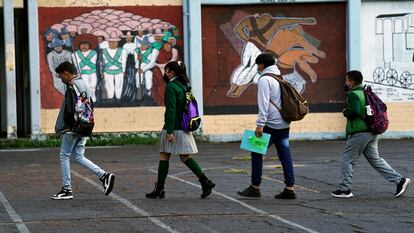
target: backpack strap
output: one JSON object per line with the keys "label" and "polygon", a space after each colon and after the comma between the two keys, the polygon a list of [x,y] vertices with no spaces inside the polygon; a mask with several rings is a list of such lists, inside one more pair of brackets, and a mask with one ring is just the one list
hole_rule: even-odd
{"label": "backpack strap", "polygon": [[[270,73],[264,73],[266,74],[262,74],[260,77],[260,78],[264,76],[268,76],[272,77],[278,81],[279,83],[284,80],[283,79],[280,75],[278,75]],[[275,108],[279,110],[277,111],[281,111],[281,107],[278,107],[271,99],[270,97],[269,99],[270,103],[275,107],[277,107]]]}

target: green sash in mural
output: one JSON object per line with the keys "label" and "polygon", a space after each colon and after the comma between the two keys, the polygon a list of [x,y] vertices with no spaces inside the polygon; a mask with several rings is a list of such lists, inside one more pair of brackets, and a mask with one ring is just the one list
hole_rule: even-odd
{"label": "green sash in mural", "polygon": [[[86,58],[80,50],[77,50],[76,53],[80,59],[81,60],[79,64],[79,66],[81,74],[88,75],[94,73],[96,73],[96,64],[95,64],[90,60],[96,55],[96,51],[92,50],[90,52]],[[88,67],[91,69],[84,69],[84,67]]]}
{"label": "green sash in mural", "polygon": [[[105,58],[106,61],[108,61],[105,65],[105,67],[104,72],[111,75],[116,75],[122,73],[122,63],[118,61],[122,54],[122,48],[117,48],[116,54],[115,54],[114,58],[111,57],[107,50],[108,49],[103,50],[103,54]],[[108,68],[112,66],[116,66],[118,68],[116,69],[110,69]]]}
{"label": "green sash in mural", "polygon": [[141,62],[144,63],[148,64],[150,63],[150,59],[148,59],[149,55],[152,53],[153,49],[152,48],[148,48],[143,54],[139,48],[136,48],[135,50],[136,54],[137,52],[138,58],[141,57]]}

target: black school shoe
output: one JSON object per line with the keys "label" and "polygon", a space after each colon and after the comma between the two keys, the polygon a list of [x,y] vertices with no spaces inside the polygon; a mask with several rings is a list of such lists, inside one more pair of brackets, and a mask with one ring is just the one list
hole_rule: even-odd
{"label": "black school shoe", "polygon": [[274,196],[275,199],[295,199],[297,198],[296,195],[295,191],[291,190],[285,188],[282,192]]}
{"label": "black school shoe", "polygon": [[67,189],[66,189],[62,187],[62,189],[56,194],[51,197],[52,199],[57,200],[66,200],[73,199],[73,194],[71,190]]}
{"label": "black school shoe", "polygon": [[104,174],[99,180],[102,182],[104,190],[104,194],[107,195],[112,191],[114,185],[115,175],[110,173],[104,173]]}
{"label": "black school shoe", "polygon": [[257,189],[251,186],[249,186],[249,187],[245,189],[242,191],[237,192],[238,195],[245,197],[253,197],[257,198],[261,197],[261,194],[260,189]]}
{"label": "black school shoe", "polygon": [[395,197],[399,197],[405,194],[408,190],[410,186],[411,182],[412,181],[408,178],[402,178],[398,185],[397,186],[396,193],[394,195]]}

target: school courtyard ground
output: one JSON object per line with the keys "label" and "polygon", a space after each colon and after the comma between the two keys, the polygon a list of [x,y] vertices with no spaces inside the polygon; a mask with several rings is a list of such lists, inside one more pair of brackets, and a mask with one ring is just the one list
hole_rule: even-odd
{"label": "school courtyard ground", "polygon": [[[340,168],[340,158],[345,141],[309,141],[305,142],[293,141],[291,147],[293,153],[296,175],[298,200],[277,200],[272,197],[284,188],[282,170],[276,157],[276,151],[273,147],[266,157],[262,187],[262,197],[258,199],[239,198],[236,192],[245,188],[249,183],[250,163],[247,152],[239,149],[239,143],[199,144],[199,154],[194,156],[204,168],[206,173],[217,185],[214,193],[207,199],[200,199],[201,190],[198,181],[188,169],[179,161],[178,157],[172,157],[169,175],[166,185],[166,200],[149,200],[143,196],[153,189],[158,163],[158,146],[98,147],[87,147],[86,151],[87,157],[103,168],[114,173],[116,177],[115,188],[109,196],[103,196],[101,184],[89,171],[72,163],[73,200],[61,201],[51,200],[50,196],[58,191],[61,184],[58,148],[46,149],[0,150],[0,232],[37,232],[41,233],[54,232],[184,232],[367,232],[414,232],[414,192],[412,188],[408,194],[401,198],[394,198],[395,185],[388,182],[372,168],[362,156],[355,170],[352,190],[355,197],[348,199],[335,199],[329,193],[337,187]],[[414,140],[380,140],[380,153],[401,175],[414,178]]]}

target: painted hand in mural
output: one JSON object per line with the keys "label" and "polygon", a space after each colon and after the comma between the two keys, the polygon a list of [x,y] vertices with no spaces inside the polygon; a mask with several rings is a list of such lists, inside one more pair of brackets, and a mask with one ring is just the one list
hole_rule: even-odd
{"label": "painted hand in mural", "polygon": [[242,93],[252,82],[256,76],[254,59],[262,52],[271,52],[278,58],[277,66],[284,69],[292,69],[292,73],[286,74],[285,75],[293,78],[292,82],[301,85],[295,85],[300,91],[304,91],[304,80],[296,70],[298,68],[305,72],[310,78],[313,83],[317,80],[317,75],[308,63],[317,63],[320,58],[325,58],[325,53],[317,49],[317,47],[308,41],[305,36],[301,24],[306,25],[315,25],[317,21],[313,18],[299,18],[273,17],[269,14],[264,14],[260,15],[257,14],[244,17],[234,29],[239,38],[246,41],[241,60],[241,64],[233,71],[231,78],[231,87],[227,94],[229,97],[239,97]]}

